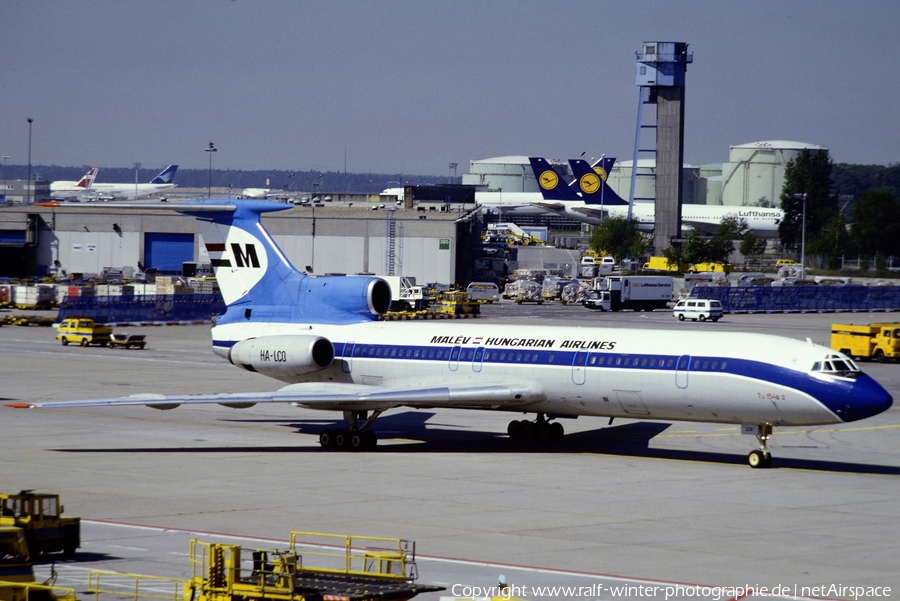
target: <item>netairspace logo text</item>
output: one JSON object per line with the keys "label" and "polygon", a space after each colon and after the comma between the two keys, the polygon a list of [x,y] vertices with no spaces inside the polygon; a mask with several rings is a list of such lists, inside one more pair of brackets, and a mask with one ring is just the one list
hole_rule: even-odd
{"label": "netairspace logo text", "polygon": [[515,597],[556,599],[609,597],[625,599],[644,598],[660,598],[666,601],[677,599],[701,599],[705,601],[721,601],[754,597],[774,597],[794,599],[813,597],[840,597],[859,601],[863,599],[882,599],[891,597],[892,587],[866,586],[851,586],[840,584],[827,584],[811,586],[795,585],[791,586],[779,585],[769,587],[757,585],[734,586],[660,585],[612,585],[597,583],[589,586],[528,586],[518,585],[481,587],[458,584],[451,586],[451,594],[457,597],[511,599]]}

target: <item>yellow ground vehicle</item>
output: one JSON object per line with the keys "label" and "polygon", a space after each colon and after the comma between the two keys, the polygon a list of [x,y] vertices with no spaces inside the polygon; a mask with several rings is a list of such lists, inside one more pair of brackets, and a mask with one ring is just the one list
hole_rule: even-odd
{"label": "yellow ground vehicle", "polygon": [[[304,601],[316,599],[351,599],[361,601],[381,599],[409,600],[420,593],[440,591],[443,587],[414,584],[416,577],[414,543],[397,539],[349,536],[302,532],[290,532],[290,550],[244,550],[238,545],[206,543],[195,539],[189,543],[193,577],[184,584],[184,601]],[[242,553],[252,559],[252,569],[242,566]],[[307,545],[314,550],[300,552]]]}
{"label": "yellow ground vehicle", "polygon": [[658,257],[650,256],[648,262],[643,264],[643,270],[648,271],[687,272],[687,265],[683,263],[670,263],[666,257]]}
{"label": "yellow ground vehicle", "polygon": [[697,263],[690,267],[689,271],[693,273],[717,272],[726,273],[731,273],[734,269],[733,265],[729,263]]}
{"label": "yellow ground vehicle", "polygon": [[438,312],[442,314],[456,315],[467,314],[480,314],[480,303],[470,301],[467,291],[463,290],[451,290],[442,292],[440,296],[440,308]]}
{"label": "yellow ground vehicle", "polygon": [[31,556],[47,553],[62,551],[67,556],[72,556],[80,545],[80,517],[62,517],[63,508],[59,501],[59,496],[54,494],[37,494],[28,490],[17,493],[0,493],[0,527],[17,527],[23,530]]}
{"label": "yellow ground vehicle", "polygon": [[70,343],[75,343],[85,346],[92,344],[104,346],[108,345],[111,339],[112,333],[112,329],[108,327],[96,325],[92,319],[83,317],[73,317],[63,321],[58,328],[56,337],[64,346]]}
{"label": "yellow ground vehicle", "polygon": [[776,269],[783,266],[795,266],[795,265],[799,266],[801,264],[796,261],[789,259],[778,259],[775,265]]}
{"label": "yellow ground vehicle", "polygon": [[900,323],[871,323],[867,325],[832,324],[830,347],[856,359],[873,359],[879,362],[900,358]]}
{"label": "yellow ground vehicle", "polygon": [[0,527],[0,601],[58,601],[64,599],[68,601],[75,601],[75,590],[54,587],[48,583],[55,581],[56,575],[55,570],[49,581],[44,583],[36,583],[31,559],[23,530],[16,527]]}

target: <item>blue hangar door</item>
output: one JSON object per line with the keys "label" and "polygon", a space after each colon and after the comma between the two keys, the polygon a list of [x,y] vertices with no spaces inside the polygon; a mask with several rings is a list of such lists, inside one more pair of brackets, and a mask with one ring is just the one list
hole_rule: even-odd
{"label": "blue hangar door", "polygon": [[194,261],[194,234],[158,233],[147,232],[144,239],[144,268],[156,268],[158,272],[171,272],[180,276],[182,270],[182,263]]}

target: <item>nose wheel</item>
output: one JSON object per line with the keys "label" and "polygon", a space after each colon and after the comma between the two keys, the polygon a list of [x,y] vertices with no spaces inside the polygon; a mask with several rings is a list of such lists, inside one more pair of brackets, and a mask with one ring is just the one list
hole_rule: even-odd
{"label": "nose wheel", "polygon": [[772,432],[772,428],[771,424],[763,424],[758,427],[758,431],[756,436],[760,444],[760,449],[751,451],[748,456],[748,462],[751,468],[766,468],[771,465],[772,457],[771,453],[767,450],[767,441],[771,436]]}

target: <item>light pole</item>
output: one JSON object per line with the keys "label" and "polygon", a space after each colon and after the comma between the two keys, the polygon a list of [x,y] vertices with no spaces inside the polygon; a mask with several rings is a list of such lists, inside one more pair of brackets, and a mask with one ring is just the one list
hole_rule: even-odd
{"label": "light pole", "polygon": [[312,208],[311,240],[311,256],[309,273],[313,273],[314,271],[315,237],[316,233],[315,206],[316,206],[317,191],[324,174],[320,174],[315,181],[313,185]]}
{"label": "light pole", "polygon": [[802,199],[802,218],[801,241],[801,265],[805,274],[805,248],[806,226],[806,200],[807,196],[806,192],[801,194],[794,194],[792,198],[798,199]]}
{"label": "light pole", "polygon": [[8,192],[8,178],[7,174],[8,166],[8,159],[11,158],[7,155],[3,155],[2,158],[4,162],[4,193],[3,191],[4,198],[4,202],[8,204],[7,196]]}
{"label": "light pole", "polygon": [[33,118],[26,118],[29,125],[28,159],[28,180],[26,185],[28,186],[28,200],[27,204],[31,204],[32,200],[31,166],[32,138],[32,128]]}
{"label": "light pole", "polygon": [[139,170],[142,166],[143,165],[139,162],[135,162],[134,164],[135,172],[135,194],[134,198],[137,199],[138,195],[138,184]]}
{"label": "light pole", "polygon": [[212,153],[218,152],[214,146],[214,142],[210,142],[208,147],[205,151],[209,154],[209,168],[208,191],[208,198],[211,198],[211,177],[212,157]]}

